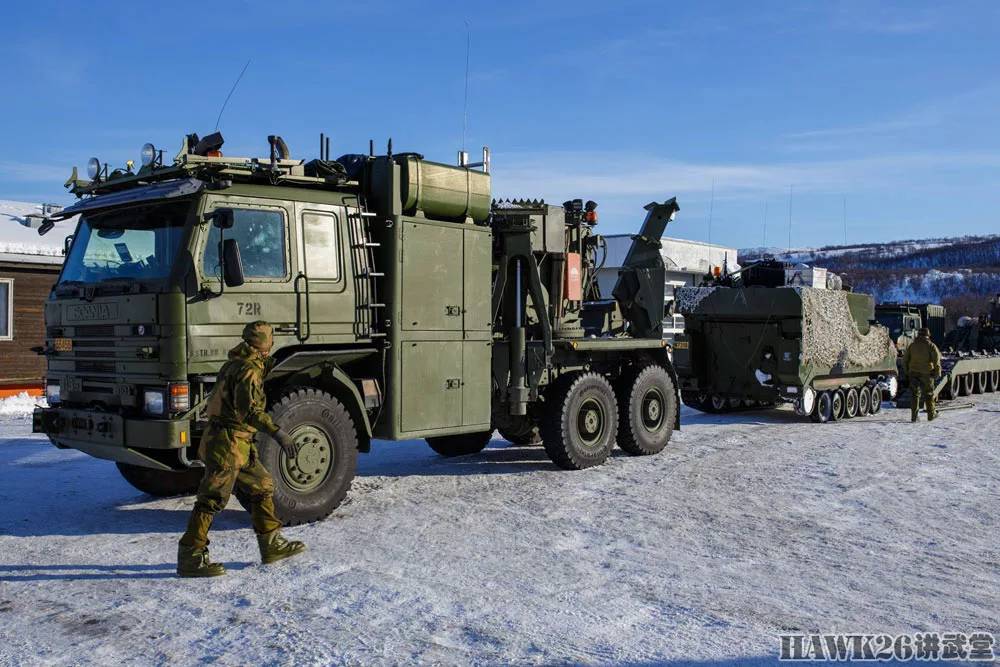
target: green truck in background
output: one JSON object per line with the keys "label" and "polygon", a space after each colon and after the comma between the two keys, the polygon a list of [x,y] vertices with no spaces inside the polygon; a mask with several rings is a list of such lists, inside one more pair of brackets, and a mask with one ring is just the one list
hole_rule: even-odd
{"label": "green truck in background", "polygon": [[603,463],[616,443],[631,455],[662,451],[679,422],[677,379],[661,334],[664,276],[658,241],[679,208],[674,200],[650,205],[612,295],[600,295],[595,277],[604,245],[595,231],[596,203],[573,200],[556,207],[537,200],[492,201],[488,152],[473,166],[462,153],[457,167],[433,162],[413,153],[359,154],[329,159],[329,141],[321,139],[318,159],[293,159],[281,137],[270,136],[267,158],[224,157],[220,133],[202,138],[189,134],[172,163],[150,143],[143,147],[142,165],[113,170],[92,158],[87,180],[74,173],[67,185],[80,201],[43,221],[40,234],[73,215],[80,216],[61,275],[45,305],[48,407],[35,410],[33,427],[57,445],[116,462],[127,482],[156,496],[194,492],[201,474],[196,445],[206,425],[204,407],[219,369],[247,321],[266,320],[275,326],[274,366],[266,381],[269,410],[300,448],[292,459],[267,437],[257,439],[262,461],[276,478],[275,504],[283,522],[297,523],[325,518],[343,501],[355,473],[356,453],[370,451],[372,439],[423,439],[445,456],[476,453],[487,445],[495,428],[514,443],[541,443],[561,468],[578,469]]}

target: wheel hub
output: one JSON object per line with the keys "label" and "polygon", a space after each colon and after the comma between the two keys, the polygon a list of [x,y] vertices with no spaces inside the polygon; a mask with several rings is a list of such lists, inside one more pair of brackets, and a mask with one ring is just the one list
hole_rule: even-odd
{"label": "wheel hub", "polygon": [[605,417],[603,408],[596,400],[588,400],[581,406],[578,419],[578,427],[582,440],[588,445],[597,444],[600,440],[605,428]]}
{"label": "wheel hub", "polygon": [[653,389],[646,393],[643,399],[641,408],[643,425],[648,431],[657,431],[662,426],[664,417],[663,404],[663,398],[659,391]]}
{"label": "wheel hub", "polygon": [[291,434],[298,449],[297,455],[291,459],[283,452],[279,455],[281,477],[293,489],[300,492],[309,492],[320,486],[326,479],[333,468],[333,450],[330,440],[325,432],[310,424],[293,430]]}

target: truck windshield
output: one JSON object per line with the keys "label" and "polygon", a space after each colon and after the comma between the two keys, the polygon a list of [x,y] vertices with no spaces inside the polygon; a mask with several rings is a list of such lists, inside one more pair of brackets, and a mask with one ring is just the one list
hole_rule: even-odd
{"label": "truck windshield", "polygon": [[184,202],[140,207],[90,214],[81,220],[60,277],[60,283],[95,283],[117,279],[139,280],[162,279],[168,276],[178,254],[185,222],[191,203]]}
{"label": "truck windshield", "polygon": [[882,313],[876,315],[877,322],[888,329],[890,333],[890,337],[894,339],[899,337],[903,331],[903,315],[899,314]]}

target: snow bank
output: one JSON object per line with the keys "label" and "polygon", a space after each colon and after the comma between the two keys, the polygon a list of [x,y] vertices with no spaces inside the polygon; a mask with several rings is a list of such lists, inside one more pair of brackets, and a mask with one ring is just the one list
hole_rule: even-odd
{"label": "snow bank", "polygon": [[0,418],[22,417],[30,415],[36,406],[41,406],[43,407],[47,405],[44,398],[38,398],[30,396],[25,392],[22,392],[15,396],[0,399]]}

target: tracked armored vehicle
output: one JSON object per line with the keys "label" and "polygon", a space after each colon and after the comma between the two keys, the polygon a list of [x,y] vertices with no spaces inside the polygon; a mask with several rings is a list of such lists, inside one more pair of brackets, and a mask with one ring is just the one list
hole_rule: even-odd
{"label": "tracked armored vehicle", "polygon": [[594,275],[602,247],[595,203],[575,200],[556,206],[533,200],[492,202],[488,150],[475,166],[461,153],[458,166],[432,162],[414,153],[351,154],[332,161],[322,136],[317,159],[294,159],[281,137],[269,136],[269,156],[224,157],[220,133],[206,137],[188,135],[171,163],[153,145],[144,146],[142,165],[112,170],[92,159],[87,180],[74,173],[66,184],[80,200],[42,223],[48,232],[57,220],[80,215],[62,273],[45,306],[48,407],[35,410],[33,427],[57,445],[116,462],[126,480],[145,492],[162,495],[193,492],[202,473],[196,446],[206,425],[205,405],[219,369],[247,321],[266,320],[275,325],[275,365],[265,384],[270,413],[299,446],[292,459],[267,437],[257,437],[262,461],[275,477],[275,508],[287,524],[324,518],[343,500],[353,478],[357,453],[370,451],[373,439],[424,439],[443,456],[475,454],[487,445],[495,428],[515,442],[543,444],[557,466],[575,470],[603,463],[616,443],[631,455],[662,451],[679,423],[676,377],[661,336],[664,278],[657,242],[679,208],[674,200],[650,205],[613,294],[600,295]]}
{"label": "tracked armored vehicle", "polygon": [[894,397],[897,387],[896,351],[890,342],[887,330],[874,322],[873,298],[836,289],[786,284],[786,277],[802,274],[774,261],[757,263],[706,286],[678,290],[675,303],[685,319],[685,332],[675,340],[673,360],[680,379],[682,401],[691,407],[711,413],[792,403],[797,413],[822,423],[879,412],[884,393]]}

